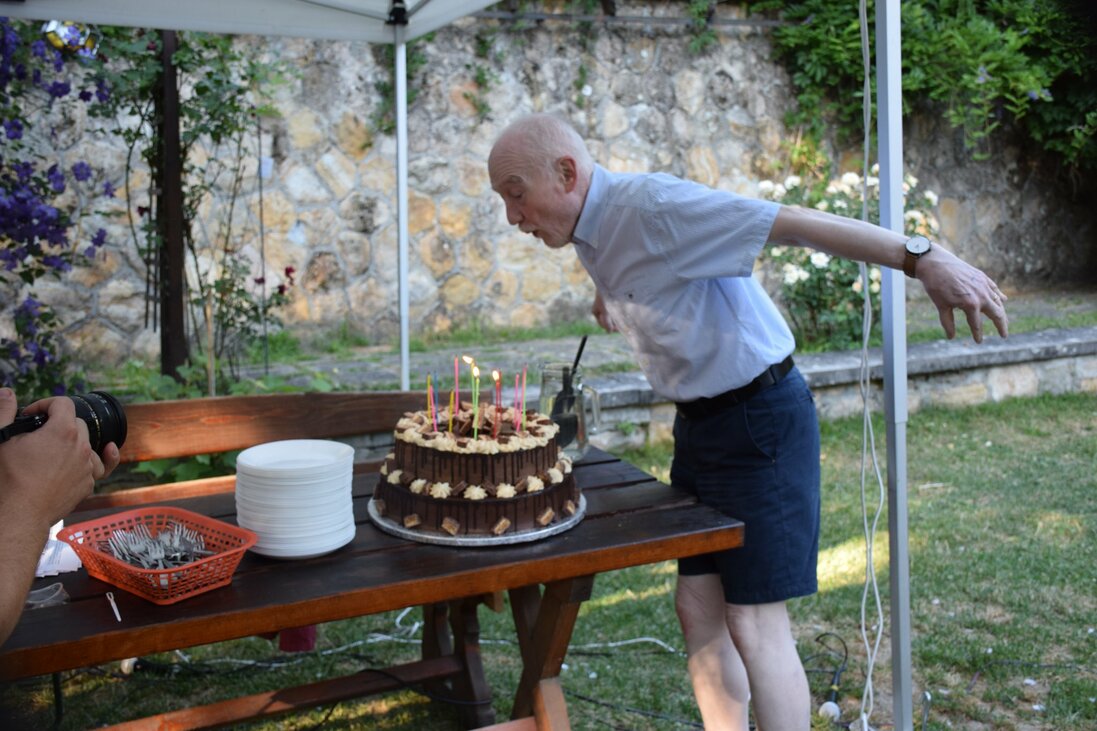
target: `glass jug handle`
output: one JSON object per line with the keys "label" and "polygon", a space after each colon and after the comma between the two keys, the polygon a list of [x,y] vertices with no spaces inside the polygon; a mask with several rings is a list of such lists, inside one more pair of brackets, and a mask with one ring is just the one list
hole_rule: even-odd
{"label": "glass jug handle", "polygon": [[584,399],[584,403],[589,403],[593,418],[588,422],[587,429],[588,435],[598,433],[600,425],[600,398],[598,392],[589,385],[583,384],[583,391],[590,399]]}

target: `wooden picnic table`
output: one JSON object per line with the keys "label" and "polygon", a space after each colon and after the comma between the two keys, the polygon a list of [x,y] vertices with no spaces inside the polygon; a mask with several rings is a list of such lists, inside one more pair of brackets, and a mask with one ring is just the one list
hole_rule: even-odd
{"label": "wooden picnic table", "polygon": [[[330,554],[305,560],[278,560],[247,552],[230,585],[163,607],[76,572],[37,580],[35,589],[62,580],[70,598],[67,604],[27,611],[0,652],[0,680],[24,678],[280,630],[422,605],[426,616],[421,660],[387,669],[386,674],[359,674],[163,714],[155,720],[160,728],[210,727],[395,689],[407,684],[431,683],[468,702],[459,711],[467,728],[484,727],[495,722],[479,653],[478,605],[508,591],[523,665],[512,717],[527,720],[500,724],[499,728],[567,728],[567,716],[558,679],[581,603],[590,597],[595,574],[742,545],[744,526],[607,453],[594,449],[573,470],[588,504],[583,521],[566,532],[532,542],[490,547],[448,547],[404,540],[375,529],[366,510],[378,474],[366,464],[357,466],[353,486],[356,536],[350,544]],[[234,480],[228,477],[189,497],[175,500],[169,486],[139,490],[139,500],[147,504],[178,506],[232,523],[235,519]],[[68,525],[135,506],[132,495],[69,516]],[[123,621],[118,622],[104,594],[112,589]]]}

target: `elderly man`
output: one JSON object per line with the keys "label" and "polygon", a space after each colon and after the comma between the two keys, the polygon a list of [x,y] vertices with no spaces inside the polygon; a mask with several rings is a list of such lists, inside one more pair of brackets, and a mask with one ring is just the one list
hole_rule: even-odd
{"label": "elderly man", "polygon": [[810,247],[829,254],[903,270],[920,281],[938,309],[946,335],[955,336],[954,309],[963,309],[976,342],[981,341],[983,312],[1005,337],[1008,324],[1001,292],[993,281],[937,244],[831,214],[747,198],[662,174],[615,174],[594,163],[582,138],[566,121],[542,113],[519,119],[502,132],[489,155],[488,166],[492,187],[504,200],[508,222],[554,249],[571,244],[597,288],[592,312],[603,329],[624,333],[655,392],[677,404],[672,482],[746,524],[745,547],[679,561],[676,606],[687,648],[689,672],[705,728],[747,730],[749,701],[761,729],[785,731],[810,728],[810,699],[807,681],[791,631],[785,601],[815,592],[819,518],[819,434],[812,394],[791,359],[795,340],[781,314],[751,273],[765,243]]}

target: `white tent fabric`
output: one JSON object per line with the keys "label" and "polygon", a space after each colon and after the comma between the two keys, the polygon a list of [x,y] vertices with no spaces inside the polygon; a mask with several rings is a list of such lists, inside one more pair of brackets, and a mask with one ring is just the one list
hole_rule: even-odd
{"label": "white tent fabric", "polygon": [[[494,0],[145,0],[0,0],[0,15],[33,20],[57,19],[109,25],[222,33],[302,37],[395,44],[396,52],[398,251],[401,335],[401,389],[409,389],[407,174],[406,42],[494,4]],[[893,692],[894,727],[906,731],[913,729],[906,505],[906,435],[907,403],[906,382],[905,283],[900,273],[888,272],[884,282],[885,389],[888,429],[888,460]],[[881,0],[877,5],[878,107],[880,111],[881,221],[885,227],[902,230],[902,155],[899,0]],[[405,16],[404,24],[393,24],[389,19]]]}
{"label": "white tent fabric", "polygon": [[272,35],[388,43],[395,43],[394,27],[388,22],[394,6],[406,6],[405,41],[409,41],[492,4],[492,0],[407,0],[401,3],[390,0],[26,0],[22,2],[7,2],[0,0],[0,15],[39,20],[57,19],[109,25],[238,34]]}

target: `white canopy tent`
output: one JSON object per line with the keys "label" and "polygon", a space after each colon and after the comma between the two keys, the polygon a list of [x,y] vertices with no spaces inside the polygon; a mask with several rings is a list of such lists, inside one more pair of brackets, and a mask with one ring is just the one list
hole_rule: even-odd
{"label": "white canopy tent", "polygon": [[[489,0],[0,0],[0,15],[33,20],[57,19],[108,25],[222,33],[302,37],[394,44],[396,55],[398,266],[402,389],[409,389],[408,192],[406,42],[495,3]],[[888,447],[888,513],[890,540],[890,590],[894,728],[913,730],[906,483],[906,429],[907,415],[905,305],[905,281],[900,271],[884,270],[883,287],[884,373]],[[902,231],[902,149],[899,0],[880,0],[876,3],[878,143],[881,193],[880,224],[893,230]]]}

